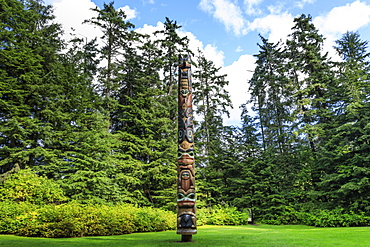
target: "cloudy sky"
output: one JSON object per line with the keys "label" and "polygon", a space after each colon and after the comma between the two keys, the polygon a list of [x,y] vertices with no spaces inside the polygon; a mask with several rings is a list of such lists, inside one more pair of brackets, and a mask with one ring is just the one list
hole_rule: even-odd
{"label": "cloudy sky", "polygon": [[[128,18],[140,32],[150,33],[162,27],[165,17],[176,21],[182,27],[179,35],[187,35],[191,41],[191,47],[194,52],[199,48],[203,50],[207,58],[212,60],[217,66],[222,67],[222,73],[227,74],[230,84],[228,88],[235,109],[231,110],[231,119],[225,119],[225,125],[238,124],[240,117],[239,105],[248,101],[248,81],[251,76],[255,61],[252,55],[258,53],[259,33],[273,42],[286,39],[293,24],[293,19],[302,14],[311,15],[315,25],[326,39],[325,48],[333,58],[336,58],[332,48],[335,40],[340,38],[347,31],[358,31],[362,39],[370,41],[370,0],[191,0],[187,1],[173,0],[115,0],[116,9],[123,8]],[[67,37],[71,27],[75,28],[77,33],[84,37],[93,38],[100,35],[98,30],[90,26],[81,24],[83,20],[91,18],[94,13],[89,9],[97,7],[102,8],[104,2],[108,3],[111,1],[97,0],[45,0],[46,4],[54,5],[54,12],[57,22],[61,23],[66,30]]]}

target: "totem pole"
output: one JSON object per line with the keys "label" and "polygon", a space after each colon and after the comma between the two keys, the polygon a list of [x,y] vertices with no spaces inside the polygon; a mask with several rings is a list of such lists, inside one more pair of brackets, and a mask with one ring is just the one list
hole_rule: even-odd
{"label": "totem pole", "polygon": [[178,207],[177,224],[177,234],[182,234],[182,242],[188,242],[192,241],[192,235],[197,233],[196,226],[196,208],[195,203],[196,199],[195,188],[194,150],[194,134],[193,123],[192,100],[192,82],[191,73],[190,56],[179,57],[179,58],[178,101],[178,158],[177,163],[178,179],[177,186],[178,194],[177,203]]}

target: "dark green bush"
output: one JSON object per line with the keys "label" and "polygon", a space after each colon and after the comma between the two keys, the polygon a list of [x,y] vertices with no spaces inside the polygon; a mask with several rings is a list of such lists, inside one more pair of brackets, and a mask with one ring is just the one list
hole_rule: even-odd
{"label": "dark green bush", "polygon": [[320,227],[341,227],[362,226],[368,226],[370,223],[370,217],[366,216],[364,212],[359,213],[355,213],[352,211],[346,212],[342,209],[338,208],[333,210],[320,210],[315,212],[307,213],[303,219],[302,217],[302,224]]}
{"label": "dark green bush", "polygon": [[339,227],[362,226],[368,226],[370,223],[370,216],[365,216],[365,212],[356,213],[352,211],[347,212],[343,209],[339,208],[330,210],[326,209],[322,210],[312,210],[309,212],[304,212],[298,211],[291,207],[285,207],[284,209],[274,214],[269,213],[264,215],[258,219],[259,223],[279,225],[285,224],[300,224],[321,227]]}

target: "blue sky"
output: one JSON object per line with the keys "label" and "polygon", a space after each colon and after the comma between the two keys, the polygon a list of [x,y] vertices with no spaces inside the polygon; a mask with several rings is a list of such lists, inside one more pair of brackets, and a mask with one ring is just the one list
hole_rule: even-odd
{"label": "blue sky", "polygon": [[[254,69],[254,59],[252,55],[258,53],[258,33],[272,41],[285,40],[293,24],[293,18],[302,14],[311,15],[315,25],[326,39],[324,49],[335,59],[335,54],[332,48],[335,40],[340,38],[345,31],[358,31],[363,39],[370,41],[370,0],[280,0],[276,1],[270,0],[191,0],[187,1],[171,0],[115,0],[115,7],[123,9],[127,14],[128,18],[141,32],[150,33],[161,28],[166,17],[176,21],[182,26],[181,35],[187,35],[191,40],[191,48],[196,51],[198,47],[203,50],[206,57],[213,60],[217,66],[222,67],[221,73],[227,73],[230,84],[228,88],[235,108],[231,112],[231,119],[225,119],[225,124],[238,124],[240,115],[239,105],[246,102],[249,98],[247,82],[251,75],[249,71]],[[97,6],[101,8],[104,2],[108,3],[111,1],[93,0],[45,0],[46,3],[54,6],[57,21],[63,24],[68,33],[69,27],[74,27],[78,33],[85,37],[92,38],[99,35],[98,30],[81,25],[82,21],[91,17],[92,13],[89,9]]]}

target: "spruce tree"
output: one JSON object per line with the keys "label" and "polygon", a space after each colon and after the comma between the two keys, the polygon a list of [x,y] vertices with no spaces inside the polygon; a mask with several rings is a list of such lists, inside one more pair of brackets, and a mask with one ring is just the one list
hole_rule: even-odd
{"label": "spruce tree", "polygon": [[222,190],[226,185],[226,173],[228,162],[232,160],[227,154],[227,140],[225,140],[228,131],[225,127],[224,129],[222,115],[229,116],[228,107],[232,107],[229,94],[225,88],[229,83],[226,79],[226,75],[219,74],[220,69],[215,66],[213,62],[205,58],[203,54],[199,50],[199,55],[197,61],[197,67],[193,74],[193,93],[195,109],[195,116],[199,115],[199,119],[195,123],[196,129],[195,133],[197,152],[197,162],[198,166],[202,167],[203,173],[206,174],[206,185],[204,188],[210,197],[217,200],[223,194]]}
{"label": "spruce tree", "polygon": [[321,186],[322,198],[327,203],[327,207],[332,207],[341,206],[347,209],[359,211],[367,211],[370,206],[370,199],[365,191],[369,190],[367,175],[369,171],[370,167],[368,160],[369,145],[368,141],[369,132],[367,127],[369,119],[369,105],[368,101],[369,91],[369,61],[368,42],[361,40],[359,33],[347,32],[342,38],[336,41],[336,50],[343,60],[342,62],[336,64],[338,70],[337,83],[337,89],[333,95],[332,100],[335,107],[335,114],[331,124],[326,130],[328,138],[327,142],[322,147],[319,158],[319,162],[326,165],[325,174],[322,179]]}
{"label": "spruce tree", "polygon": [[1,33],[0,48],[0,95],[1,121],[0,158],[1,173],[5,173],[17,168],[24,168],[28,166],[40,166],[55,158],[55,153],[45,147],[47,142],[50,138],[52,127],[52,115],[48,113],[49,108],[55,103],[57,95],[55,90],[58,86],[53,84],[52,79],[57,61],[57,53],[63,48],[59,35],[61,31],[60,26],[52,23],[51,7],[42,5],[40,1],[30,0],[24,1],[2,0],[0,6]]}

